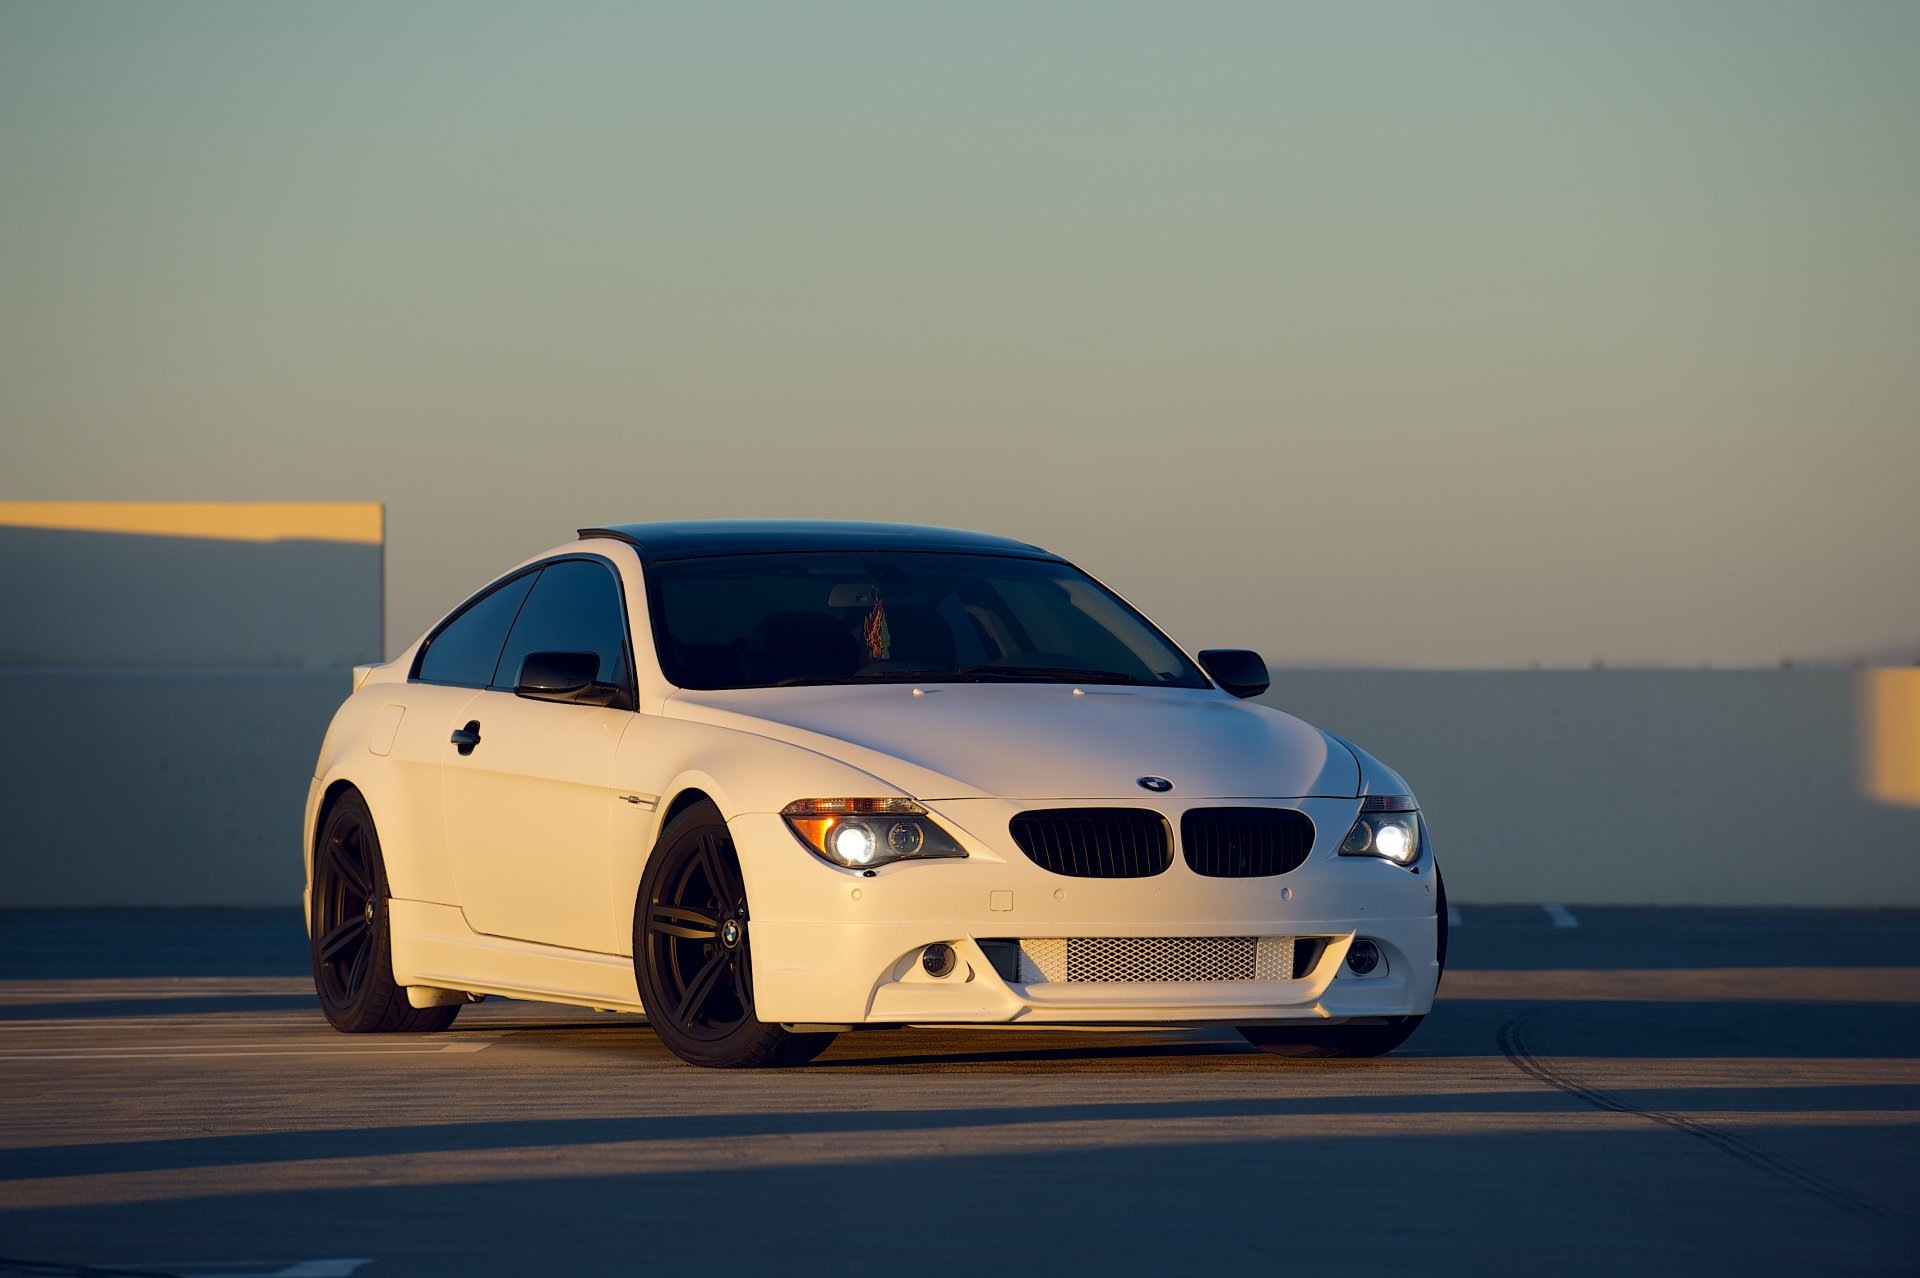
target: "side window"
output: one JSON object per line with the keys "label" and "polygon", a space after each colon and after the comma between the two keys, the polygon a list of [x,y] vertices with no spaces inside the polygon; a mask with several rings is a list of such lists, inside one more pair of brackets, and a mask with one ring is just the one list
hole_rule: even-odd
{"label": "side window", "polygon": [[501,649],[538,573],[529,572],[503,584],[473,603],[433,637],[419,661],[416,678],[426,682],[484,688],[492,681]]}
{"label": "side window", "polygon": [[546,566],[514,623],[493,677],[493,687],[510,691],[517,681],[521,665],[530,653],[547,651],[596,652],[601,659],[598,681],[630,689],[631,681],[627,667],[627,627],[617,582],[609,568],[592,561],[568,560]]}

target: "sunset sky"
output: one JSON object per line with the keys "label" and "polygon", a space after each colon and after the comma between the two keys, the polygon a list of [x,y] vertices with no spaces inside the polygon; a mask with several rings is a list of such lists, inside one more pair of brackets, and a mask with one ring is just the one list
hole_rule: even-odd
{"label": "sunset sky", "polygon": [[1920,660],[1920,5],[1723,3],[1228,5],[20,4],[0,5],[0,499],[375,500],[387,502],[389,646],[396,650],[498,569],[596,522],[719,516],[850,517],[950,524],[1019,536],[1064,552],[1129,596],[1190,646],[1254,645],[1276,665],[1546,666]]}

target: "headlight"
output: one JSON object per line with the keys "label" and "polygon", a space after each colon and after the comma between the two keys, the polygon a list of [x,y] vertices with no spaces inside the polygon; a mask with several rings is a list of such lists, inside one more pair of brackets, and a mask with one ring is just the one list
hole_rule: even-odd
{"label": "headlight", "polygon": [[1342,841],[1339,851],[1342,856],[1373,856],[1404,866],[1411,865],[1419,856],[1422,844],[1422,825],[1416,803],[1411,796],[1369,796],[1363,800],[1361,813]]}
{"label": "headlight", "polygon": [[830,863],[846,868],[864,869],[904,860],[966,857],[966,851],[912,799],[833,798],[796,800],[780,813],[804,845]]}

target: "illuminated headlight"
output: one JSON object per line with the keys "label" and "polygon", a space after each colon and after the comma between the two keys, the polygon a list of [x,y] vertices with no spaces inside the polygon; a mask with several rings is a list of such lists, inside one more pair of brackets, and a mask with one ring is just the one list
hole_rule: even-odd
{"label": "illuminated headlight", "polygon": [[1342,856],[1369,856],[1381,858],[1402,866],[1411,865],[1421,853],[1422,829],[1418,810],[1411,796],[1368,796],[1363,802],[1361,813],[1342,841],[1339,851]]}
{"label": "illuminated headlight", "polygon": [[917,802],[903,798],[873,799],[869,798],[800,799],[784,807],[781,815],[804,845],[831,864],[852,869],[867,869],[904,860],[966,857],[966,852]]}

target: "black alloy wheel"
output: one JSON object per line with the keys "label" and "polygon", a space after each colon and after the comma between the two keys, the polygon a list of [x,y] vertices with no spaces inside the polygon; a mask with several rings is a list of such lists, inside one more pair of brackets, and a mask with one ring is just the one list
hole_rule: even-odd
{"label": "black alloy wheel", "polygon": [[458,1014],[458,1005],[415,1009],[393,977],[386,875],[374,823],[363,798],[355,791],[346,791],[327,809],[315,847],[311,884],[310,951],[315,985],[321,1007],[331,1025],[344,1032],[429,1032],[446,1028]]}
{"label": "black alloy wheel", "polygon": [[796,1065],[812,1059],[832,1041],[832,1033],[794,1033],[759,1021],[754,1015],[750,914],[738,856],[724,820],[709,803],[697,803],[676,816],[661,834],[643,877],[635,915],[635,973],[650,1025],[670,1051],[693,1064],[724,1068]]}

